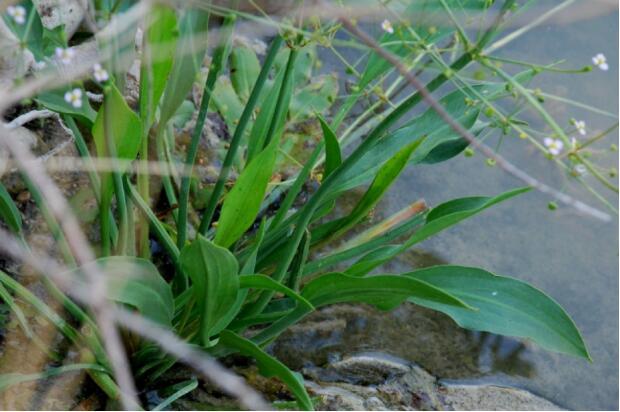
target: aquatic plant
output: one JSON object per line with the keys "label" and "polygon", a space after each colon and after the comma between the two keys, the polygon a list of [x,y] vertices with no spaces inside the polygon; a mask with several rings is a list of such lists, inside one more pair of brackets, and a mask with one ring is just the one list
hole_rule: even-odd
{"label": "aquatic plant", "polygon": [[[63,255],[63,274],[51,270],[45,284],[72,317],[70,323],[7,273],[0,271],[0,296],[28,334],[33,334],[12,294],[29,303],[83,351],[83,362],[72,367],[85,369],[111,399],[123,398],[126,407],[135,407],[132,390],[122,383],[111,350],[114,341],[101,322],[109,300],[142,316],[159,330],[170,331],[205,355],[218,358],[237,353],[256,360],[262,373],[283,380],[303,410],[314,407],[300,377],[263,349],[286,329],[323,305],[361,301],[387,311],[407,301],[447,314],[464,328],[529,339],[549,350],[589,359],[587,348],[573,321],[553,299],[529,284],[477,268],[452,265],[431,267],[400,274],[377,273],[382,265],[426,239],[532,188],[551,193],[557,200],[600,218],[606,214],[547,186],[512,165],[482,143],[495,131],[527,139],[557,164],[580,177],[588,169],[608,188],[618,191],[591,163],[582,150],[595,140],[576,142],[543,107],[544,98],[554,98],[527,87],[532,78],[542,71],[572,71],[496,57],[491,53],[511,39],[496,40],[508,18],[528,8],[510,0],[494,6],[493,1],[409,0],[404,7],[382,8],[378,39],[372,38],[339,7],[341,16],[317,15],[307,21],[279,21],[207,3],[178,10],[166,4],[96,1],[100,24],[108,26],[90,40],[69,39],[61,26],[53,31],[44,27],[33,4],[27,0],[6,10],[5,22],[38,64],[25,79],[17,79],[13,95],[20,99],[20,82],[43,82],[75,69],[51,88],[34,87],[34,105],[51,113],[70,131],[87,171],[97,207],[99,234],[96,261],[81,252],[69,225],[34,170],[27,167],[18,143],[4,137],[11,127],[3,125],[2,140],[16,159],[24,179]],[[444,162],[462,153],[472,156],[475,149],[489,155],[489,164],[502,166],[529,186],[496,195],[458,198],[430,208],[417,201],[394,215],[353,235],[407,167]],[[126,341],[133,376],[143,386],[153,386],[182,357],[158,340],[130,338]],[[217,148],[220,155],[216,179],[204,182],[196,175],[197,158],[208,112],[217,112],[231,136]],[[7,251],[36,265],[37,250],[29,251],[20,212],[9,192],[0,184],[0,218],[19,240],[22,252]],[[355,81],[333,111],[338,86],[334,75],[317,75],[317,47],[334,52]],[[263,58],[249,44],[233,43],[238,22],[276,26]],[[137,19],[144,21],[139,49],[138,101],[132,106],[126,94]],[[546,121],[554,134],[542,136],[518,116],[527,106]],[[79,45],[92,40],[98,45],[98,62],[80,62]],[[354,188],[364,193],[348,212],[337,211],[337,203]],[[179,162],[175,156],[177,133],[189,125],[192,134]],[[357,47],[365,56],[351,65],[334,46]],[[461,25],[470,14],[487,23],[475,34]],[[4,385],[72,370],[69,366],[42,375],[7,377]],[[83,292],[97,285],[106,302],[90,302]],[[163,407],[197,386],[193,380],[179,389]],[[196,78],[202,82],[199,103],[191,97]],[[213,46],[206,74],[200,71],[209,45]],[[574,120],[571,125],[581,135],[587,134],[585,123]],[[603,55],[594,56],[593,63],[604,70],[608,67]],[[501,64],[517,65],[525,70],[510,75]],[[169,266],[155,258],[154,246],[162,249]],[[221,26],[205,35],[216,17],[222,17]],[[1,109],[20,103],[10,98]],[[275,179],[286,168],[287,180]],[[338,248],[323,247],[340,239]],[[420,84],[420,73],[431,80]],[[350,115],[357,104],[362,113]],[[132,332],[148,334],[138,327]]]}

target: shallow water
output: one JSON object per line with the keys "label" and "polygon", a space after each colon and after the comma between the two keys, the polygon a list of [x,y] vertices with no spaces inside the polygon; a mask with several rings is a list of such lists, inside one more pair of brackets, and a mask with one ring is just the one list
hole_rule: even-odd
{"label": "shallow water", "polygon": [[[406,256],[389,266],[395,272],[408,270],[414,264],[445,262],[482,267],[499,274],[508,275],[530,282],[548,293],[561,304],[575,320],[588,345],[593,362],[547,352],[531,344],[508,356],[519,344],[513,339],[480,339],[473,369],[468,365],[449,373],[423,359],[409,359],[418,362],[426,361],[426,367],[445,378],[470,376],[485,382],[504,383],[526,388],[570,409],[618,409],[618,219],[605,223],[582,216],[563,206],[553,213],[547,209],[548,196],[532,192],[493,208],[421,244],[419,248],[427,258]],[[546,92],[578,100],[614,113],[618,113],[618,42],[618,11],[611,14],[582,19],[566,24],[549,23],[534,29],[497,53],[502,56],[545,64],[565,58],[569,67],[581,67],[590,63],[590,58],[598,52],[606,53],[611,70],[578,75],[553,74],[539,76],[534,85]],[[481,155],[470,158],[461,156],[442,164],[408,169],[377,210],[385,217],[419,198],[424,198],[432,205],[456,197],[474,195],[493,195],[523,184],[497,168],[489,168]],[[502,154],[538,178],[557,187],[562,187],[566,178],[541,155],[529,149],[522,140],[506,139],[501,148]],[[555,117],[565,122],[572,117],[587,121],[589,137],[615,123],[614,119],[590,113],[582,109],[548,101],[545,105]],[[568,181],[565,190],[598,207],[602,205]],[[608,166],[617,166],[617,154],[607,155]],[[448,328],[443,336],[435,339],[452,339],[454,331]],[[617,133],[600,148],[607,148],[612,141],[617,144]],[[617,208],[617,199],[608,197]],[[538,126],[536,118],[527,118]]]}

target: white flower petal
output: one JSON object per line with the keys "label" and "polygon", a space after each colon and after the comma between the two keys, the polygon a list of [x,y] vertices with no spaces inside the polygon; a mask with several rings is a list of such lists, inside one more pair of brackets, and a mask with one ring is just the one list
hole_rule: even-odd
{"label": "white flower petal", "polygon": [[383,30],[391,34],[395,31],[394,30],[392,25],[390,21],[386,19],[382,22],[381,26]]}

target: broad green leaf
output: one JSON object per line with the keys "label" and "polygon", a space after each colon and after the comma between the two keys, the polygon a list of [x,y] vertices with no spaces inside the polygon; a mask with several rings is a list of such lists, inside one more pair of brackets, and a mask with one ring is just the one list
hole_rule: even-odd
{"label": "broad green leaf", "polygon": [[481,212],[490,207],[503,201],[530,190],[530,188],[519,188],[499,195],[494,197],[471,197],[455,199],[439,205],[431,210],[427,215],[423,226],[416,231],[407,241],[400,245],[386,245],[365,255],[349,268],[346,272],[353,275],[363,275],[382,264],[387,262],[399,254],[407,250],[415,244],[420,242],[437,233]]}
{"label": "broad green leaf", "polygon": [[[449,306],[459,307],[468,310],[476,310],[461,299],[424,281],[409,282],[412,278],[399,275],[379,275],[360,278],[338,273],[330,273],[319,276],[307,283],[303,289],[301,295],[310,301],[315,307],[319,307],[335,303],[360,302],[371,304],[382,310],[391,310],[408,298],[414,297],[418,300],[430,304],[440,303]],[[252,337],[252,341],[261,345],[268,343],[291,325],[299,321],[310,312],[304,307],[298,306],[297,308],[278,319],[268,327]]]}
{"label": "broad green leaf", "polygon": [[229,132],[232,134],[235,130],[244,108],[244,105],[235,91],[230,81],[230,79],[224,76],[220,76],[216,82],[212,96],[212,104],[220,114],[228,127]]}
{"label": "broad green leaf", "polygon": [[[138,116],[130,109],[125,100],[114,84],[110,84],[106,86],[104,97],[104,103],[100,108],[93,126],[92,131],[98,157],[110,157],[108,153],[106,141],[106,127],[110,128],[109,133],[115,143],[116,155],[119,159],[135,160],[141,143],[142,133],[142,124]],[[113,189],[113,182],[110,174],[105,174],[101,180],[102,187],[101,194],[101,199],[109,199]],[[118,173],[124,173],[124,169],[119,165]],[[107,106],[111,109],[109,114],[105,113]],[[109,119],[109,125],[106,125],[106,119]]]}
{"label": "broad green leaf", "polygon": [[179,107],[175,114],[172,118],[173,125],[178,128],[184,128],[187,123],[191,120],[193,113],[197,110],[195,106],[192,101],[188,100],[184,100]]}
{"label": "broad green leaf", "polygon": [[[18,24],[5,12],[2,13],[3,20],[6,25],[15,35],[19,39],[20,43],[25,45],[33,54],[35,58],[39,61],[45,57],[43,49],[43,43],[42,41],[44,28],[43,27],[39,16],[32,2],[33,1],[25,1],[20,3],[26,11],[26,24]],[[29,20],[32,23],[28,24]]]}
{"label": "broad green leaf", "polygon": [[420,280],[453,294],[478,310],[470,311],[437,303],[423,302],[414,297],[409,298],[410,301],[448,314],[462,327],[473,330],[484,331],[504,335],[530,339],[546,349],[590,359],[586,346],[575,324],[557,302],[534,287],[526,283],[512,278],[499,276],[478,268],[455,266],[437,266],[405,274],[409,278]]}
{"label": "broad green leaf", "polygon": [[290,112],[291,120],[298,121],[309,117],[316,113],[324,113],[329,109],[336,99],[338,92],[338,82],[337,77],[333,74],[314,77],[311,83],[298,90],[294,95],[291,101]]}
{"label": "broad green leaf", "polygon": [[[311,43],[299,51],[293,77],[293,83],[297,85],[304,85],[311,79],[313,67],[316,61],[316,47]],[[281,49],[276,58],[274,64],[277,71],[281,71],[285,68],[290,52],[290,48],[286,47],[286,48]]]}
{"label": "broad green leaf", "polygon": [[260,72],[260,63],[254,51],[249,47],[242,45],[237,45],[232,49],[230,57],[230,77],[234,88],[241,101],[246,102],[248,99]]}
{"label": "broad green leaf", "polygon": [[327,223],[314,230],[312,234],[313,243],[329,238],[336,237],[342,234],[365,217],[378,202],[404,169],[413,153],[420,145],[425,140],[422,138],[414,141],[408,144],[399,151],[381,167],[370,186],[351,212],[347,216]]}
{"label": "broad green leaf", "polygon": [[0,218],[9,228],[12,232],[19,234],[22,232],[22,223],[21,214],[18,209],[10,195],[3,184],[0,182]]}
{"label": "broad green leaf", "polygon": [[224,200],[215,238],[215,243],[224,247],[228,247],[241,237],[246,230],[253,224],[260,209],[275,163],[279,139],[274,138],[271,142],[242,172],[233,187]]}
{"label": "broad green leaf", "polygon": [[110,128],[109,132],[116,143],[116,153],[118,158],[133,160],[136,158],[140,145],[142,125],[139,118],[127,104],[125,100],[117,88],[112,84],[107,86],[107,90],[104,98],[109,101],[103,104],[99,110],[92,130],[98,157],[107,157],[105,134],[105,110],[106,106],[111,109],[109,114],[110,124]]}
{"label": "broad green leaf", "polygon": [[391,310],[403,302],[406,298],[414,297],[424,302],[432,302],[472,310],[472,307],[459,298],[443,290],[423,281],[410,282],[411,278],[398,275],[378,275],[360,278],[338,273],[329,273],[318,277],[307,283],[300,294],[317,307],[338,303],[355,302],[364,302],[375,306],[383,310]]}
{"label": "broad green leaf", "polygon": [[[75,116],[91,124],[95,121],[97,114],[91,107],[83,88],[79,87],[67,87],[69,88],[41,93],[35,99],[38,103],[55,112]],[[77,88],[81,90],[82,93],[81,106],[76,108],[65,100],[65,93],[73,90]]]}
{"label": "broad green leaf", "polygon": [[236,300],[239,287],[238,263],[234,255],[228,250],[213,243],[199,234],[196,239],[189,245],[185,246],[181,252],[180,263],[183,271],[189,275],[192,281],[192,287],[194,299],[197,305],[200,316],[200,335],[202,343],[207,347],[213,346],[212,337],[221,331],[226,325],[218,324],[219,320],[224,317]]}
{"label": "broad green leaf", "polygon": [[85,267],[96,265],[106,276],[106,289],[107,297],[111,300],[128,305],[134,308],[142,315],[164,326],[171,327],[174,313],[174,299],[169,285],[159,273],[156,267],[149,260],[128,256],[112,256],[98,259],[73,271],[73,273],[83,277]]}
{"label": "broad green leaf", "polygon": [[165,88],[172,67],[175,50],[177,31],[176,13],[172,8],[155,4],[147,20],[143,42],[143,53],[141,65],[140,84],[140,112],[144,128],[149,128],[154,121],[155,112]]}
{"label": "broad green leaf", "polygon": [[207,11],[197,9],[193,10],[187,9],[179,20],[179,34],[173,66],[165,89],[161,107],[160,118],[161,124],[165,124],[175,113],[190,91],[199,70],[202,65],[207,47],[207,39],[206,39],[209,16]]}
{"label": "broad green leaf", "polygon": [[279,283],[267,276],[259,274],[247,275],[240,276],[240,288],[247,288],[269,290],[281,293],[295,300],[304,305],[310,310],[314,310],[314,306],[306,299],[291,289]]}
{"label": "broad green leaf", "polygon": [[223,330],[220,336],[220,343],[224,346],[238,351],[243,355],[253,358],[258,364],[261,374],[267,377],[278,377],[283,383],[287,385],[295,397],[300,408],[304,410],[313,410],[312,402],[304,387],[302,376],[292,371],[282,363],[265,352],[258,346],[254,343],[228,330]]}
{"label": "broad green leaf", "polygon": [[317,115],[317,117],[321,125],[325,146],[326,158],[325,163],[324,178],[327,178],[342,162],[342,157],[339,143],[335,133],[322,117],[323,116]]}

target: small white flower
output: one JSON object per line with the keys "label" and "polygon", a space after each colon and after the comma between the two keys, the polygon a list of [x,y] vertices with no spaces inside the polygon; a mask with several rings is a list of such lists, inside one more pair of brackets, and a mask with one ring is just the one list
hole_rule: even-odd
{"label": "small white flower", "polygon": [[587,169],[585,165],[583,164],[578,164],[574,166],[574,169],[573,169],[576,175],[581,176],[585,175],[587,173]]}
{"label": "small white flower", "polygon": [[34,65],[33,63],[33,68],[38,71],[45,69],[47,65],[45,61],[35,61]]}
{"label": "small white flower", "polygon": [[558,139],[554,139],[548,137],[543,140],[545,146],[546,146],[549,153],[555,156],[559,155],[562,151],[564,145],[562,141]]}
{"label": "small white flower", "polygon": [[394,29],[390,21],[386,19],[382,22],[381,26],[384,31],[388,33],[392,34],[394,33]]}
{"label": "small white flower", "polygon": [[572,148],[575,149],[577,149],[578,144],[578,140],[574,137],[571,137],[571,140],[570,140]]}
{"label": "small white flower", "polygon": [[7,7],[7,13],[15,22],[16,23],[20,25],[24,24],[26,20],[26,11],[24,7],[19,5],[15,6],[11,6]]}
{"label": "small white flower", "polygon": [[607,63],[607,61],[605,55],[601,53],[598,53],[597,55],[592,58],[592,62],[600,69],[604,71],[607,71],[609,67]]}
{"label": "small white flower", "polygon": [[98,63],[96,63],[93,67],[93,74],[96,81],[100,83],[107,81],[109,79],[109,75],[107,71]]}
{"label": "small white flower", "polygon": [[65,49],[58,47],[55,50],[55,54],[58,59],[60,59],[61,62],[66,65],[70,64],[75,54],[75,51],[71,48],[67,48]]}
{"label": "small white flower", "polygon": [[64,98],[66,102],[71,104],[74,108],[80,108],[82,105],[82,90],[78,88],[66,92],[64,96]]}
{"label": "small white flower", "polygon": [[586,134],[586,126],[585,121],[581,121],[583,120],[579,121],[575,121],[574,124],[575,127],[579,133],[583,136],[587,135]]}

